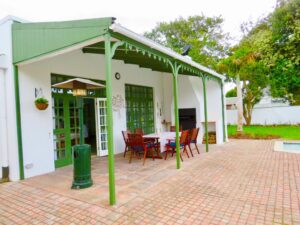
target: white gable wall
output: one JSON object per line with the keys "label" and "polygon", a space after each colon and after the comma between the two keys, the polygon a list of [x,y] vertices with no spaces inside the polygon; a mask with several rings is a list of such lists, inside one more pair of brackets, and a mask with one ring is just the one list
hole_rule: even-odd
{"label": "white gable wall", "polygon": [[[205,120],[204,114],[204,110],[203,89],[202,79],[198,77],[187,76],[179,75],[178,78],[178,108],[196,108],[196,126],[200,128],[200,132],[198,138],[198,143],[201,143],[203,136],[205,132],[203,124]],[[209,80],[206,85],[207,93],[207,101],[208,121],[212,121],[215,122],[217,139],[217,144],[223,144],[223,135],[222,106],[221,91],[220,84],[213,80]],[[164,74],[164,102],[168,103],[169,101],[171,104],[171,108],[169,104],[165,104],[164,110],[166,121],[171,122],[173,126],[175,123],[173,92],[173,80],[172,75]]]}
{"label": "white gable wall", "polygon": [[[104,59],[103,55],[91,54],[83,54],[80,49],[47,60],[25,65],[19,67],[22,128],[23,152],[24,157],[25,175],[26,178],[49,172],[54,171],[53,134],[52,114],[51,103],[47,110],[43,111],[37,110],[34,105],[35,95],[34,88],[43,89],[43,95],[51,101],[51,73],[82,77],[87,78],[105,80],[105,72]],[[154,88],[155,114],[155,121],[156,131],[164,131],[162,121],[170,119],[174,120],[173,99],[172,76],[169,74],[165,74],[147,69],[140,68],[135,65],[127,65],[120,61],[113,60],[112,67],[112,76],[113,96],[120,94],[125,101],[125,84],[130,84],[150,86]],[[179,98],[179,108],[196,108],[197,112],[197,126],[200,126],[200,121],[204,121],[203,107],[202,82],[200,78],[184,76],[179,76],[178,84]],[[218,143],[222,143],[222,127],[221,94],[219,84],[213,81],[208,81],[207,87],[208,109],[208,120],[217,121],[217,139]],[[114,135],[115,153],[120,153],[124,151],[124,145],[121,131],[126,129],[126,111],[124,107],[120,112],[114,112]],[[113,77],[116,72],[121,73],[121,79],[117,80]],[[199,137],[201,142],[203,131],[203,126]],[[160,108],[162,108],[163,115],[160,117]]]}
{"label": "white gable wall", "polygon": [[[24,159],[24,165],[33,168],[25,169],[25,177],[29,177],[44,173],[49,172],[54,170],[53,135],[52,115],[51,104],[46,111],[40,111],[35,108],[34,103],[35,98],[34,91],[35,88],[41,88],[45,97],[50,100],[51,98],[51,83],[50,78],[52,73],[83,77],[85,78],[105,80],[105,74],[104,59],[103,55],[91,54],[85,54],[78,50],[47,60],[19,67],[20,85],[20,93],[22,117],[22,131]],[[113,96],[120,94],[125,101],[125,84],[131,84],[149,86],[154,87],[155,115],[156,130],[162,131],[162,118],[159,114],[159,109],[163,104],[163,89],[162,74],[158,72],[154,72],[149,69],[142,69],[135,65],[126,65],[121,61],[114,60],[112,64],[112,76]],[[114,112],[114,136],[115,152],[119,153],[124,151],[124,145],[121,131],[126,129],[126,111],[124,107],[120,112]],[[116,72],[121,73],[121,79],[117,80],[113,77]]]}

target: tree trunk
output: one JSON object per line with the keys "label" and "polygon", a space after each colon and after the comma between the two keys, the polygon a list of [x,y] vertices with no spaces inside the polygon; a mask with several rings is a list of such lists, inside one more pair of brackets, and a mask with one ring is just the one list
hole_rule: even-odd
{"label": "tree trunk", "polygon": [[243,110],[243,115],[246,122],[246,126],[247,126],[251,125],[252,113],[253,106],[252,106],[250,102],[247,102],[246,105],[244,101]]}
{"label": "tree trunk", "polygon": [[237,134],[241,134],[243,131],[243,106],[242,89],[240,79],[240,77],[238,73],[236,79],[237,93],[237,97],[238,99],[236,104],[237,108],[237,114],[238,112],[237,118],[238,116],[237,123]]}

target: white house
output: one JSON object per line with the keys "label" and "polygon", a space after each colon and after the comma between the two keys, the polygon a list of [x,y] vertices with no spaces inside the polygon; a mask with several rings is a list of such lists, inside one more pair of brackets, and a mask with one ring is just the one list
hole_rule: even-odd
{"label": "white house", "polygon": [[[57,168],[71,163],[71,146],[78,142],[78,116],[75,99],[69,91],[53,88],[53,84],[76,77],[85,78],[100,82],[106,85],[105,89],[89,92],[85,100],[85,112],[86,142],[92,145],[92,152],[99,156],[111,153],[120,153],[125,151],[121,131],[141,127],[146,133],[161,132],[169,129],[169,126],[175,124],[174,108],[180,112],[190,109],[194,112],[195,126],[200,127],[201,133],[199,139],[201,139],[205,131],[205,122],[210,121],[210,128],[216,131],[218,144],[222,144],[226,137],[224,109],[223,85],[224,77],[209,69],[117,24],[114,18],[107,18],[58,22],[29,23],[14,17],[9,16],[0,21],[0,158],[0,177],[9,170],[9,180],[17,180],[51,172]],[[38,110],[33,102],[39,97],[44,97],[49,100],[49,107],[45,110]],[[178,85],[178,109],[174,97],[173,84]],[[207,117],[205,121],[205,97],[203,93],[207,93]],[[113,109],[111,118],[109,109]],[[114,147],[109,149],[108,145]]]}

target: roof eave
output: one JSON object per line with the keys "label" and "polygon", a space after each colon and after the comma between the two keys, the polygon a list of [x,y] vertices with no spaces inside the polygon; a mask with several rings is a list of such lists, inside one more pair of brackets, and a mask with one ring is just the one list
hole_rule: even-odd
{"label": "roof eave", "polygon": [[189,65],[198,69],[205,73],[207,73],[218,78],[222,80],[225,80],[225,76],[221,75],[214,71],[191,60],[190,60],[183,56],[166,47],[163,46],[149,39],[130,30],[124,27],[119,24],[113,23],[110,27],[110,29],[114,32],[119,33],[125,36],[143,44],[149,47],[165,54],[171,57]]}

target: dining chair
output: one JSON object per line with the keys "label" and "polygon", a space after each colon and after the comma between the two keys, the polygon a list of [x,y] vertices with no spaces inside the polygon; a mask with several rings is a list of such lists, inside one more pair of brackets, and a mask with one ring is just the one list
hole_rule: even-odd
{"label": "dining chair", "polygon": [[125,159],[126,154],[129,150],[128,139],[128,134],[131,133],[128,129],[127,131],[122,131],[123,141],[124,139],[125,147],[123,156]]}
{"label": "dining chair", "polygon": [[[135,130],[135,134],[139,134],[143,136],[144,136],[144,133],[142,128],[136,128]],[[152,138],[144,138],[144,141],[151,142],[154,144],[156,143],[156,139]]]}
{"label": "dining chair", "polygon": [[[176,130],[176,126],[170,126],[170,132],[175,132]],[[182,124],[179,128],[180,133],[182,130]]]}
{"label": "dining chair", "polygon": [[144,134],[143,130],[141,129],[143,128],[136,128],[135,130],[135,134],[139,134],[143,136]]}
{"label": "dining chair", "polygon": [[[179,142],[180,144],[180,149],[183,149],[183,153],[185,152],[189,159],[189,155],[186,148],[186,139],[188,135],[189,130],[184,130],[186,131],[182,131],[181,134]],[[176,153],[176,142],[173,138],[172,140],[168,140],[170,141],[166,144],[165,161],[167,158],[169,150],[170,151],[172,152],[172,157],[175,151]],[[183,161],[182,154],[182,152],[180,152],[180,157],[182,162]]]}
{"label": "dining chair", "polygon": [[193,158],[193,153],[191,147],[192,142],[194,144],[195,144],[196,149],[198,153],[199,154],[200,154],[199,150],[197,146],[197,139],[199,131],[199,128],[193,128],[190,133],[190,135],[187,139],[187,146],[188,146],[192,156]]}
{"label": "dining chair", "polygon": [[129,132],[128,137],[128,143],[130,150],[130,156],[129,163],[131,163],[133,154],[136,153],[136,154],[142,152],[144,153],[143,160],[143,166],[145,163],[146,158],[149,150],[152,150],[151,153],[152,159],[154,160],[153,152],[153,146],[152,142],[146,142],[141,134],[130,134]]}

